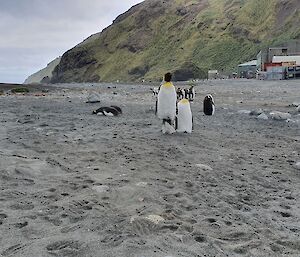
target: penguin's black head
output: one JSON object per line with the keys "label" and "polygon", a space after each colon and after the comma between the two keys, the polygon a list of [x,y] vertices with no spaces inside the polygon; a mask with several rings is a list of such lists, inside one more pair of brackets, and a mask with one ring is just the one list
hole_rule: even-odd
{"label": "penguin's black head", "polygon": [[166,82],[170,82],[172,78],[172,74],[169,72],[164,75],[164,79]]}
{"label": "penguin's black head", "polygon": [[212,103],[214,102],[213,99],[212,95],[206,95],[205,97],[205,101]]}
{"label": "penguin's black head", "polygon": [[95,110],[94,109],[93,114],[97,114],[97,111]]}

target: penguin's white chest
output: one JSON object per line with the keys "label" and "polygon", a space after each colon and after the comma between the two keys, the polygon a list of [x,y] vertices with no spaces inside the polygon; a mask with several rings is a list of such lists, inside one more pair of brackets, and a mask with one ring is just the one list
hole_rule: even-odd
{"label": "penguin's white chest", "polygon": [[180,101],[178,104],[177,124],[177,132],[185,132],[190,133],[192,132],[193,124],[192,114],[189,102],[182,104]]}
{"label": "penguin's white chest", "polygon": [[176,106],[177,96],[176,91],[174,86],[170,87],[166,87],[162,86],[158,94],[157,105],[157,114],[158,118],[163,119],[169,119],[173,120],[175,119],[176,111]]}

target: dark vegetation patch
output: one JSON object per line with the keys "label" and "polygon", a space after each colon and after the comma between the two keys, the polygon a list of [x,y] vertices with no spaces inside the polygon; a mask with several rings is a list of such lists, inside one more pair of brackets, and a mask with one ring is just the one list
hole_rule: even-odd
{"label": "dark vegetation patch", "polygon": [[29,93],[29,89],[24,87],[17,87],[19,88],[15,88],[11,89],[11,92],[14,93]]}

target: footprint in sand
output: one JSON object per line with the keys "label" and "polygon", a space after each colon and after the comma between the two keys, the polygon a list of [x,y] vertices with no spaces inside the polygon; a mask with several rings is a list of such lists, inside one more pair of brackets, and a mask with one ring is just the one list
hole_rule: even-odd
{"label": "footprint in sand", "polygon": [[131,225],[131,228],[132,232],[138,235],[149,235],[160,229],[159,223],[165,220],[160,216],[156,215],[149,215],[145,217],[132,217],[130,221]]}
{"label": "footprint in sand", "polygon": [[84,248],[83,243],[74,240],[61,240],[63,241],[58,241],[50,244],[46,246],[47,251],[52,255],[57,256],[76,256],[83,252]]}
{"label": "footprint in sand", "polygon": [[8,217],[6,214],[2,213],[0,213],[0,219],[4,219]]}
{"label": "footprint in sand", "polygon": [[3,223],[3,220],[7,218],[8,216],[6,214],[2,213],[0,213],[0,225],[4,224]]}
{"label": "footprint in sand", "polygon": [[26,193],[24,192],[18,191],[12,190],[14,191],[5,191],[0,193],[0,200],[3,201],[12,200],[20,198],[26,196]]}
{"label": "footprint in sand", "polygon": [[206,241],[206,237],[202,235],[194,235],[194,240],[198,242],[199,243],[205,243]]}
{"label": "footprint in sand", "polygon": [[11,209],[16,210],[30,210],[34,209],[34,205],[32,203],[24,201],[25,202],[18,202],[10,206]]}
{"label": "footprint in sand", "polygon": [[279,212],[280,215],[285,218],[288,218],[292,216],[291,213],[287,212]]}
{"label": "footprint in sand", "polygon": [[25,249],[28,245],[26,244],[18,244],[11,246],[4,250],[1,254],[1,256],[14,256],[21,251]]}
{"label": "footprint in sand", "polygon": [[22,222],[16,223],[14,225],[15,227],[20,229],[28,225],[28,222],[26,221]]}
{"label": "footprint in sand", "polygon": [[73,232],[81,228],[81,225],[77,224],[78,225],[71,226],[67,226],[61,229],[61,233],[66,233]]}
{"label": "footprint in sand", "polygon": [[216,223],[218,221],[216,219],[212,218],[207,218],[207,221],[210,223]]}

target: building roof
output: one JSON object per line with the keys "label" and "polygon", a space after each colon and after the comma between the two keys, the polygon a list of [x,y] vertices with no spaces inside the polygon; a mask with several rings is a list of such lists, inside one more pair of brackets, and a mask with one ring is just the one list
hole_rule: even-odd
{"label": "building roof", "polygon": [[296,61],[296,65],[300,65],[300,55],[296,55],[298,56],[273,56],[273,58],[272,62],[275,63],[287,62],[291,62]]}
{"label": "building roof", "polygon": [[244,66],[257,66],[257,60],[253,60],[239,65],[238,64],[239,67]]}

